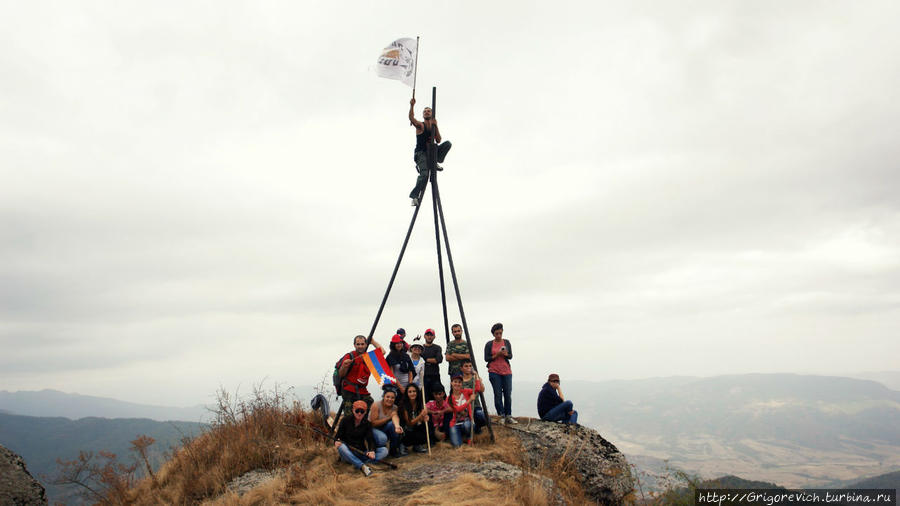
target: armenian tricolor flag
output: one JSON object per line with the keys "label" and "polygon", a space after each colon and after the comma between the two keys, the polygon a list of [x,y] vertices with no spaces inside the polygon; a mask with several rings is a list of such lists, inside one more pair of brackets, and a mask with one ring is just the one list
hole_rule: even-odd
{"label": "armenian tricolor flag", "polygon": [[395,385],[398,383],[395,377],[393,376],[384,356],[382,349],[378,348],[370,351],[365,355],[363,355],[363,359],[373,377],[380,386],[387,384],[391,384]]}

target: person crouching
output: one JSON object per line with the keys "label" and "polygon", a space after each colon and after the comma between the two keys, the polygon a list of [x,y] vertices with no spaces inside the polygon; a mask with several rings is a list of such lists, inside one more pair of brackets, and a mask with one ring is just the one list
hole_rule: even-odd
{"label": "person crouching", "polygon": [[450,441],[455,449],[462,445],[464,438],[471,442],[472,428],[472,419],[471,412],[472,404],[475,394],[472,389],[466,389],[462,388],[462,375],[458,374],[453,376],[451,380],[451,392],[448,401],[453,412],[453,417],[449,431]]}
{"label": "person crouching", "polygon": [[364,400],[357,400],[352,405],[352,417],[343,417],[339,425],[335,438],[335,446],[341,459],[357,468],[367,477],[373,473],[366,463],[372,461],[379,461],[387,455],[388,451],[383,445],[377,445],[373,434],[371,423],[366,417],[368,406]]}
{"label": "person crouching", "polygon": [[453,415],[452,409],[447,401],[444,387],[438,381],[432,385],[433,390],[432,395],[433,400],[429,401],[426,405],[434,428],[434,432],[437,436],[436,441],[444,440],[448,438],[450,425]]}

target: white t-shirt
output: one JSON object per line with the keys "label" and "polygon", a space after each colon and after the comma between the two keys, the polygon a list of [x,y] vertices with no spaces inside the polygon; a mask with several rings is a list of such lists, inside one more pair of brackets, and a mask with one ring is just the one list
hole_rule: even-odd
{"label": "white t-shirt", "polygon": [[420,391],[423,389],[424,381],[424,373],[425,359],[420,357],[418,360],[412,359],[412,355],[410,355],[411,359],[414,365],[416,374],[414,378],[413,383],[419,387]]}

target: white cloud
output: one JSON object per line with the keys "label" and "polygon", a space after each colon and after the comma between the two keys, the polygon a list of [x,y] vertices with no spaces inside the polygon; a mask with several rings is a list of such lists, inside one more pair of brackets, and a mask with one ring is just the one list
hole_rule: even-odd
{"label": "white cloud", "polygon": [[[580,3],[561,6],[459,3],[394,9],[278,3],[261,6],[190,4],[7,4],[0,12],[0,153],[0,345],[0,380],[7,389],[49,387],[160,402],[184,377],[183,404],[215,387],[263,379],[307,385],[319,380],[356,333],[368,333],[412,212],[405,198],[414,181],[412,132],[406,120],[408,89],[366,71],[382,46],[394,38],[422,33],[417,114],[436,84],[442,133],[455,144],[439,178],[450,239],[477,352],[493,322],[503,320],[516,344],[515,374],[537,380],[552,368],[576,378],[781,371],[833,373],[895,368],[900,246],[895,192],[900,42],[889,25],[899,12],[896,4],[840,5],[691,2],[687,5]],[[384,339],[399,325],[413,332],[442,327],[431,209],[425,205],[376,336]]]}

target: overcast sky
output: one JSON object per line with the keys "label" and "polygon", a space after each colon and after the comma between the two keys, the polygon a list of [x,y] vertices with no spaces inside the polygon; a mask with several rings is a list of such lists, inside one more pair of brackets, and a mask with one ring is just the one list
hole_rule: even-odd
{"label": "overcast sky", "polygon": [[[421,2],[403,4],[328,2],[1,2],[0,20],[0,390],[55,389],[164,405],[207,403],[219,386],[247,389],[256,381],[307,386],[330,374],[334,363],[372,324],[412,214],[407,195],[414,182],[414,133],[406,118],[411,90],[400,82],[377,78],[372,68],[383,47],[396,38],[421,36],[416,116],[437,85],[441,132],[454,143],[439,183],[471,338],[479,356],[493,322],[503,322],[514,349],[513,378],[537,382],[551,372],[582,380],[758,372],[842,374],[900,368],[900,41],[900,2],[709,1],[705,2]],[[433,326],[444,341],[430,200],[424,206],[375,338],[385,343],[400,325],[414,335]],[[533,392],[513,394],[533,410]]]}

